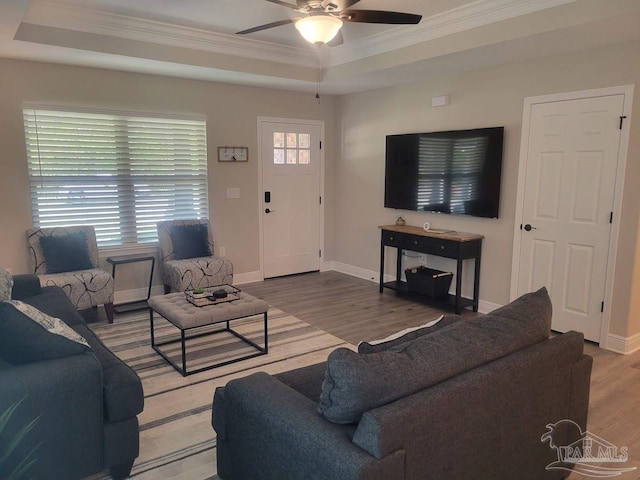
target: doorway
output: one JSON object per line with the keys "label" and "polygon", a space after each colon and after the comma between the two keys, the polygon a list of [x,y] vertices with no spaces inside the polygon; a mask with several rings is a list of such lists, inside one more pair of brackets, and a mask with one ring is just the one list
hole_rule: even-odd
{"label": "doorway", "polygon": [[575,330],[583,332],[586,339],[601,343],[606,336],[617,240],[625,162],[628,137],[632,87],[619,87],[583,92],[578,92],[525,99],[519,173],[511,291],[511,299],[544,286],[548,289],[554,308],[552,329],[561,332]]}
{"label": "doorway", "polygon": [[322,152],[323,122],[298,120],[258,118],[258,126],[260,161],[260,206],[261,260],[263,277],[268,278],[320,270],[322,256],[323,218],[322,189],[323,157]]}

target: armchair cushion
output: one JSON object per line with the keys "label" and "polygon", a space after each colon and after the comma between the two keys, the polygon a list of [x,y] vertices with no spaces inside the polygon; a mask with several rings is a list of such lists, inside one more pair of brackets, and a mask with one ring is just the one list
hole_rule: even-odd
{"label": "armchair cushion", "polygon": [[[59,319],[51,317],[28,305],[16,301],[14,302],[0,302],[0,356],[8,362],[15,365],[64,357],[82,353],[90,349],[85,340]],[[17,302],[24,308],[40,320],[35,320],[16,307]]]}
{"label": "armchair cushion", "polygon": [[208,240],[209,238],[208,228],[206,224],[187,224],[183,225],[176,225],[170,228],[170,234],[173,245],[175,257],[177,260],[201,257],[208,257],[212,254]]}
{"label": "armchair cushion", "polygon": [[85,270],[93,268],[89,253],[86,233],[82,231],[78,231],[64,235],[53,235],[40,237],[40,245],[44,255],[48,274],[67,272],[81,270]]}

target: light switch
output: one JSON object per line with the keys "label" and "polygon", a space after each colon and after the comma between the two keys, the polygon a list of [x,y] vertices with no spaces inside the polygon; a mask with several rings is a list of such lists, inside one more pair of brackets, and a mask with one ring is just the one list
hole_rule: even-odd
{"label": "light switch", "polygon": [[238,188],[227,188],[227,198],[230,199],[235,199],[240,198],[240,189]]}

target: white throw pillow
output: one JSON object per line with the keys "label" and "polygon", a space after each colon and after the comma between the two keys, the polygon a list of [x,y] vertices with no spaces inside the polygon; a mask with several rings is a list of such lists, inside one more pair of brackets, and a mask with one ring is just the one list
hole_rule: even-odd
{"label": "white throw pillow", "polygon": [[15,308],[51,333],[54,334],[59,335],[77,343],[90,347],[85,338],[76,332],[58,318],[49,315],[28,304],[17,300],[9,301]]}
{"label": "white throw pillow", "polygon": [[13,278],[11,274],[6,270],[0,268],[0,301],[7,301],[11,300],[11,297],[13,285]]}

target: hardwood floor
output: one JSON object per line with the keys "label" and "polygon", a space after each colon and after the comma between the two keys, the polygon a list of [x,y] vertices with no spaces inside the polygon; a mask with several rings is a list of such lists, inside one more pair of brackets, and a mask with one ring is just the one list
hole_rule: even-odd
{"label": "hardwood floor", "polygon": [[[282,277],[240,286],[242,290],[260,298],[300,319],[355,345],[360,341],[378,339],[408,327],[421,325],[434,319],[446,312],[422,303],[408,300],[405,296],[401,296],[388,289],[381,295],[378,291],[378,284],[336,272],[323,272]],[[465,311],[464,316],[476,316],[475,312]]]}
{"label": "hardwood floor", "polygon": [[[386,289],[381,296],[375,283],[335,272],[322,272],[271,279],[261,282],[243,285],[240,288],[297,317],[302,320],[353,344],[363,340],[382,338],[401,329],[426,323],[443,313],[435,308],[409,300]],[[585,352],[593,357],[588,425],[588,431],[619,447],[628,447],[629,461],[623,464],[606,464],[611,468],[639,467],[618,477],[622,479],[640,479],[640,351],[625,356],[604,350],[589,342],[585,342]],[[578,480],[586,477],[574,473],[568,478]],[[473,312],[465,311],[464,316],[474,316]]]}

